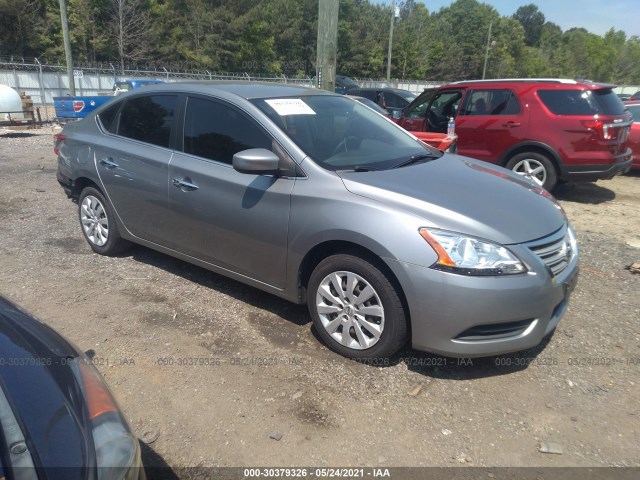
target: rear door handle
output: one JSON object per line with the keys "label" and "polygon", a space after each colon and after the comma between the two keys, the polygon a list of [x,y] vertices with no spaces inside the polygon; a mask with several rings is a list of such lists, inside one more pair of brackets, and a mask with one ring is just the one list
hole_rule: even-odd
{"label": "rear door handle", "polygon": [[99,163],[105,167],[106,168],[110,169],[117,168],[119,165],[110,157],[106,157],[108,158],[102,158]]}
{"label": "rear door handle", "polygon": [[505,123],[504,122],[502,126],[507,128],[511,128],[518,127],[522,124],[519,122],[509,121]]}
{"label": "rear door handle", "polygon": [[172,180],[172,184],[183,191],[193,191],[198,189],[199,187],[191,181],[191,179],[187,177],[183,178],[173,178]]}

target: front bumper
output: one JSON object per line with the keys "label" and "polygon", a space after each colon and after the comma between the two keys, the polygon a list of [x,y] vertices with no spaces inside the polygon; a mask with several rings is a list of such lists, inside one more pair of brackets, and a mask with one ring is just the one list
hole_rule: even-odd
{"label": "front bumper", "polygon": [[413,348],[452,357],[476,357],[497,355],[531,348],[539,344],[547,334],[553,331],[567,309],[570,295],[577,282],[578,270],[578,252],[574,253],[565,270],[554,277],[543,261],[524,245],[508,246],[526,264],[529,271],[525,274],[485,277],[458,275],[393,260],[388,262],[404,289],[411,317],[411,340]]}

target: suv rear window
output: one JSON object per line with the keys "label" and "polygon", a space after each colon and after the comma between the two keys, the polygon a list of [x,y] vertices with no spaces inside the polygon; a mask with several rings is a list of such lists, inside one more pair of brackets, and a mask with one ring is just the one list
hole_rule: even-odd
{"label": "suv rear window", "polygon": [[599,89],[597,90],[539,90],[538,95],[547,108],[553,113],[557,115],[592,115],[596,114],[613,115],[624,115],[624,105],[617,96],[611,89]]}

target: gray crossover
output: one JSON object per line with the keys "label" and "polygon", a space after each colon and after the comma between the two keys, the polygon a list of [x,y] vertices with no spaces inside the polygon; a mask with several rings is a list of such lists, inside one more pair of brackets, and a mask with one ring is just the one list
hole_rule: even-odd
{"label": "gray crossover", "polygon": [[249,83],[178,83],[147,87],[119,96],[83,120],[66,126],[54,139],[58,158],[57,178],[69,196],[77,200],[81,230],[94,252],[111,256],[133,241],[246,283],[296,303],[307,303],[316,331],[332,350],[352,358],[377,358],[392,355],[410,339],[413,348],[453,356],[484,356],[534,347],[553,330],[565,312],[578,273],[578,253],[574,234],[564,213],[552,196],[528,179],[486,163],[432,149],[383,116],[347,97],[298,87]]}

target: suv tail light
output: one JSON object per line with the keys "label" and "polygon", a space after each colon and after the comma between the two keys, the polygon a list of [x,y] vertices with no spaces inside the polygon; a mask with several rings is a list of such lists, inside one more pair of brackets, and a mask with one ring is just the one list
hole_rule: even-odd
{"label": "suv tail light", "polygon": [[589,129],[597,132],[598,136],[601,140],[614,140],[623,137],[628,126],[628,123],[607,123],[602,120],[596,119],[591,120],[586,120],[582,121],[582,124]]}
{"label": "suv tail light", "polygon": [[83,110],[85,106],[85,102],[82,100],[73,100],[73,111],[77,113]]}
{"label": "suv tail light", "polygon": [[54,135],[54,151],[55,155],[58,155],[61,144],[67,139],[66,135],[60,133]]}

